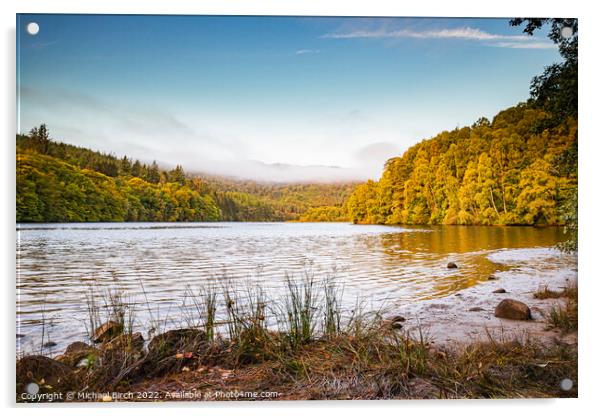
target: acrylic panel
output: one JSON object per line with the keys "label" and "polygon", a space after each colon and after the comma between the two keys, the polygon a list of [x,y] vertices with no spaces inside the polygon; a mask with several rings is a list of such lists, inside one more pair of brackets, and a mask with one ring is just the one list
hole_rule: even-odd
{"label": "acrylic panel", "polygon": [[17,25],[16,227],[17,231],[16,400],[20,402],[59,402],[508,398],[577,397],[577,66],[578,28],[577,19],[242,16],[18,14]]}

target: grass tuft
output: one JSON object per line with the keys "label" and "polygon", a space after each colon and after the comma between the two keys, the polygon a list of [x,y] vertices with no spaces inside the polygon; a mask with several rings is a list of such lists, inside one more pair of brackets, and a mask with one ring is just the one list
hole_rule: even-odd
{"label": "grass tuft", "polygon": [[561,299],[555,306],[554,304],[546,315],[546,319],[550,327],[554,328],[558,328],[566,332],[574,331],[578,329],[578,285],[576,281],[569,282],[561,291],[552,291],[546,285],[533,294],[536,299]]}
{"label": "grass tuft", "polygon": [[[84,350],[89,364],[72,372],[84,388],[102,391],[166,391],[175,383],[188,383],[200,391],[211,391],[217,385],[243,391],[266,390],[280,392],[286,399],[370,399],[445,398],[576,397],[576,387],[566,393],[558,387],[563,379],[577,380],[577,351],[575,346],[559,345],[545,346],[529,338],[511,338],[490,336],[488,340],[447,349],[436,346],[420,327],[412,332],[394,327],[383,316],[383,310],[365,312],[362,303],[358,301],[354,309],[344,314],[341,304],[342,290],[331,277],[321,282],[306,272],[299,280],[286,275],[286,295],[279,301],[267,299],[262,289],[249,283],[243,292],[229,283],[220,294],[210,287],[193,293],[189,287],[182,305],[186,315],[183,328],[157,332],[145,346],[127,340],[135,340],[133,307],[122,293],[108,293],[99,297],[90,289],[88,300],[90,326],[94,327],[104,319],[120,320],[127,329],[125,342],[106,348],[105,344]],[[549,318],[551,325],[568,330],[577,329],[577,288],[575,284],[566,286],[562,293],[567,302],[552,309]],[[21,386],[28,380],[18,380]]]}

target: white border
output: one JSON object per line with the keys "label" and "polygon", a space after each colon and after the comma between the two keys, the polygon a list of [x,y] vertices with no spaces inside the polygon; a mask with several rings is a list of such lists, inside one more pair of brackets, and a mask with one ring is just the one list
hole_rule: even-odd
{"label": "white border", "polygon": [[[602,127],[598,115],[602,93],[600,89],[600,14],[596,13],[594,2],[505,0],[500,2],[472,1],[467,0],[437,1],[324,0],[320,1],[300,0],[234,0],[230,1],[156,0],[79,1],[69,0],[25,0],[0,2],[3,39],[1,61],[3,96],[0,113],[4,133],[2,142],[3,196],[0,206],[2,233],[0,252],[4,273],[1,277],[3,285],[2,320],[4,335],[2,345],[1,391],[3,404],[14,409],[14,319],[15,229],[14,225],[15,169],[15,12],[144,14],[303,15],[493,17],[530,16],[579,17],[580,35],[580,150],[579,154],[580,190],[580,253],[579,258],[580,294],[580,336],[579,399],[567,400],[443,401],[369,402],[311,402],[254,404],[240,403],[194,405],[184,404],[131,405],[124,407],[111,406],[111,413],[139,411],[149,415],[163,414],[169,408],[177,405],[178,410],[198,414],[246,414],[250,412],[270,415],[339,412],[362,414],[373,411],[395,414],[402,412],[428,413],[496,415],[526,411],[549,414],[578,414],[594,407],[600,385],[600,312],[602,275],[597,247],[602,236],[600,224],[602,207],[600,185],[602,160]],[[19,412],[27,414],[102,413],[107,406],[85,407],[79,405],[68,408],[53,406],[20,408]]]}

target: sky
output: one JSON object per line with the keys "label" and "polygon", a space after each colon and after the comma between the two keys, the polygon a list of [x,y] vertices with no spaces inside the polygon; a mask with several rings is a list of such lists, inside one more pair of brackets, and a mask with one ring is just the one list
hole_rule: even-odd
{"label": "sky", "polygon": [[[328,181],[378,179],[386,159],[400,155],[410,146],[441,131],[469,125],[482,116],[491,118],[499,111],[528,99],[530,80],[560,56],[544,30],[529,37],[503,19],[275,17],[193,16],[42,15],[22,14],[17,16],[17,86],[18,132],[26,133],[33,127],[45,122],[55,140],[145,161],[157,160],[166,169],[180,163],[188,172],[202,172],[260,180],[285,181]],[[29,22],[38,22],[39,32],[34,36],[25,31]]]}

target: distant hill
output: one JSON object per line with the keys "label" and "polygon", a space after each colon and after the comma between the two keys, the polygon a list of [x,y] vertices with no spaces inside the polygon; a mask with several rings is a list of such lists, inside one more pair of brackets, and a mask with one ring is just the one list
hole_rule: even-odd
{"label": "distant hill", "polygon": [[180,165],[171,170],[161,169],[156,162],[146,164],[125,156],[121,158],[111,155],[55,141],[50,138],[46,126],[42,125],[27,135],[17,135],[17,222],[119,221],[277,221],[298,220],[303,213],[312,208],[328,205],[340,207],[358,183],[300,183],[294,184],[258,182],[187,174]]}

